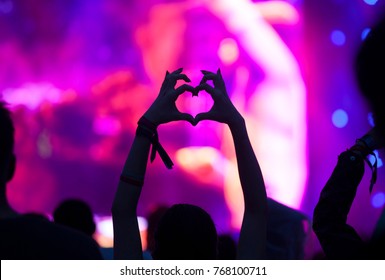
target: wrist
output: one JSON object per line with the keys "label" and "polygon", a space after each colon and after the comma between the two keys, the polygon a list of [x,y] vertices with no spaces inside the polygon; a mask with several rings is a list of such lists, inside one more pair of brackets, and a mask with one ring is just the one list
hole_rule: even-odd
{"label": "wrist", "polygon": [[144,118],[145,119],[150,123],[153,125],[154,129],[156,129],[159,125],[159,124],[156,120],[158,119],[155,116],[150,113],[147,113],[147,112],[139,119],[142,120]]}
{"label": "wrist", "polygon": [[377,137],[374,129],[373,129],[360,138],[356,140],[356,143],[350,149],[350,150],[359,154],[364,157],[368,156],[370,154],[375,150],[383,147]]}
{"label": "wrist", "polygon": [[240,128],[245,127],[245,122],[244,118],[240,115],[236,118],[235,118],[229,122],[227,123],[231,131],[232,130],[236,130]]}
{"label": "wrist", "polygon": [[157,152],[162,159],[168,169],[172,169],[173,163],[171,159],[167,153],[159,142],[159,139],[157,129],[157,125],[147,118],[146,113],[144,116],[140,118],[138,122],[138,126],[136,132],[136,136],[142,136],[148,139],[152,145],[152,149],[150,157],[152,163],[155,158]]}

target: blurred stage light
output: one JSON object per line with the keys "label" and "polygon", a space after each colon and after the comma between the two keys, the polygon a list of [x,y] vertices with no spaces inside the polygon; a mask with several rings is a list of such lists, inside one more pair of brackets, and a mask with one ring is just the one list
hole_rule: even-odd
{"label": "blurred stage light", "polygon": [[331,40],[335,45],[340,46],[344,45],[346,41],[346,37],[344,33],[340,30],[333,30],[330,36]]}
{"label": "blurred stage light", "polygon": [[385,202],[385,194],[382,192],[380,192],[373,195],[372,199],[371,203],[372,201],[372,206],[375,208],[380,208],[384,206]]}
{"label": "blurred stage light", "polygon": [[118,135],[121,131],[122,128],[119,119],[116,118],[111,116],[99,116],[94,119],[93,125],[93,129],[96,134],[101,135],[110,136],[114,136]]}
{"label": "blurred stage light", "polygon": [[32,83],[29,83],[19,88],[8,88],[3,91],[3,99],[8,103],[14,105],[25,105],[28,109],[33,110],[37,109],[42,103],[47,102],[52,103],[56,103],[60,102],[61,98],[62,91],[55,87],[49,83],[40,83],[36,84]]}
{"label": "blurred stage light", "polygon": [[374,127],[375,125],[373,114],[371,111],[368,115],[368,121],[371,126]]}
{"label": "blurred stage light", "polygon": [[239,51],[238,46],[235,40],[231,38],[226,38],[221,41],[220,46],[218,51],[218,55],[224,64],[228,65],[232,64],[238,59],[239,55]]}
{"label": "blurred stage light", "polygon": [[379,1],[377,0],[364,0],[365,3],[369,5],[374,5]]}
{"label": "blurred stage light", "polygon": [[339,109],[335,111],[332,116],[332,121],[335,127],[336,126],[338,128],[342,128],[346,126],[348,122],[348,115],[345,110]]}
{"label": "blurred stage light", "polygon": [[[95,216],[94,218],[96,222],[97,229],[96,230],[95,238],[98,243],[101,247],[113,247],[113,227],[112,218],[111,216],[107,216],[103,217]],[[143,217],[138,217],[138,223],[143,247],[145,248],[146,242],[145,238],[145,234],[147,230],[148,224],[147,220]]]}
{"label": "blurred stage light", "polygon": [[374,150],[373,153],[375,154],[376,158],[372,155],[370,155],[368,156],[368,160],[370,161],[372,165],[375,163],[375,159],[377,158],[377,167],[379,168],[383,166],[383,163],[377,150]]}
{"label": "blurred stage light", "polygon": [[371,29],[370,28],[366,28],[362,31],[361,35],[361,39],[364,40],[365,40],[368,34],[370,33]]}

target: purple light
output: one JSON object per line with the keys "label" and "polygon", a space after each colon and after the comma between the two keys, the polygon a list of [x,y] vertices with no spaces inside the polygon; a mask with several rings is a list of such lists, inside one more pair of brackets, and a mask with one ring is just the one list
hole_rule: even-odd
{"label": "purple light", "polygon": [[372,165],[375,163],[375,159],[377,158],[377,167],[379,168],[383,166],[383,163],[377,150],[374,150],[373,152],[375,156],[375,158],[373,155],[369,155],[368,158]]}
{"label": "purple light", "polygon": [[371,126],[374,127],[375,125],[373,114],[371,111],[368,115],[368,121]]}
{"label": "purple light", "polygon": [[333,32],[332,30],[331,36],[330,34],[331,40],[335,45],[340,46],[344,45],[346,41],[346,37],[344,33],[342,31],[338,30],[334,30]]}
{"label": "purple light", "polygon": [[371,29],[370,28],[366,28],[362,31],[361,35],[361,39],[364,40],[365,40],[368,34],[370,33]]}
{"label": "purple light", "polygon": [[365,3],[369,5],[374,5],[379,1],[377,0],[364,0]]}
{"label": "purple light", "polygon": [[348,115],[345,110],[339,109],[335,111],[332,116],[332,121],[335,127],[336,126],[338,128],[342,128],[346,126],[348,122],[349,118],[348,119]]}
{"label": "purple light", "polygon": [[385,202],[385,194],[381,192],[377,193],[372,197],[372,206],[375,208],[380,208],[384,206]]}
{"label": "purple light", "polygon": [[0,1],[0,13],[8,14],[9,13],[13,10],[13,4],[11,0],[7,0],[9,1]]}

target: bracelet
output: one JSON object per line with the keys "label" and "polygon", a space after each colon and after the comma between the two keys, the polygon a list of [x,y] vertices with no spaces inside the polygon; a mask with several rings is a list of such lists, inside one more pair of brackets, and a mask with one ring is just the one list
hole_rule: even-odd
{"label": "bracelet", "polygon": [[143,186],[144,182],[143,180],[137,179],[131,176],[126,176],[122,174],[120,177],[120,181],[125,182],[123,183],[131,184],[136,186],[141,187]]}
{"label": "bracelet", "polygon": [[137,128],[136,133],[137,136],[143,136],[149,139],[152,145],[151,155],[150,158],[151,162],[153,162],[156,156],[157,152],[168,169],[171,169],[174,164],[173,163],[171,159],[159,142],[159,138],[158,136],[157,129],[156,131],[157,126],[143,116],[139,119]]}
{"label": "bracelet", "polygon": [[[371,193],[375,183],[376,183],[377,177],[377,158],[375,153],[371,150],[366,142],[360,139],[356,140],[356,144],[349,149],[352,152],[358,155],[363,158],[370,168],[372,172],[372,176],[370,181],[369,192]],[[372,164],[367,157],[368,155],[372,155],[374,158],[374,163]]]}
{"label": "bracelet", "polygon": [[364,143],[363,143],[359,140],[357,140],[355,145],[352,146],[349,150],[355,153],[363,158],[364,158],[370,154],[371,152]]}

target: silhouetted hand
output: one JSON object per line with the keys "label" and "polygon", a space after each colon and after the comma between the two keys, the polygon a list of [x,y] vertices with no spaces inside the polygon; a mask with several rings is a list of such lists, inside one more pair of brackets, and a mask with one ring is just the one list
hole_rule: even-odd
{"label": "silhouetted hand", "polygon": [[144,115],[146,118],[157,126],[161,124],[179,120],[184,120],[194,124],[194,118],[189,114],[185,113],[181,113],[177,108],[175,102],[177,100],[178,96],[187,91],[188,91],[194,94],[197,90],[195,88],[189,85],[185,84],[177,88],[175,86],[178,80],[183,80],[186,82],[191,82],[189,78],[184,74],[182,74],[183,69],[181,68],[171,73],[167,72],[161,87],[159,95]]}
{"label": "silhouetted hand", "polygon": [[[194,89],[200,91],[204,90],[212,96],[214,103],[211,109],[207,112],[203,113],[199,113],[195,118],[194,125],[203,120],[212,120],[230,125],[237,123],[239,121],[243,121],[243,117],[241,115],[237,110],[231,101],[227,93],[225,84],[222,77],[220,70],[218,69],[217,73],[215,73],[203,70],[201,71],[204,76],[201,81],[199,86]],[[212,80],[214,87],[206,83],[208,80]]]}

